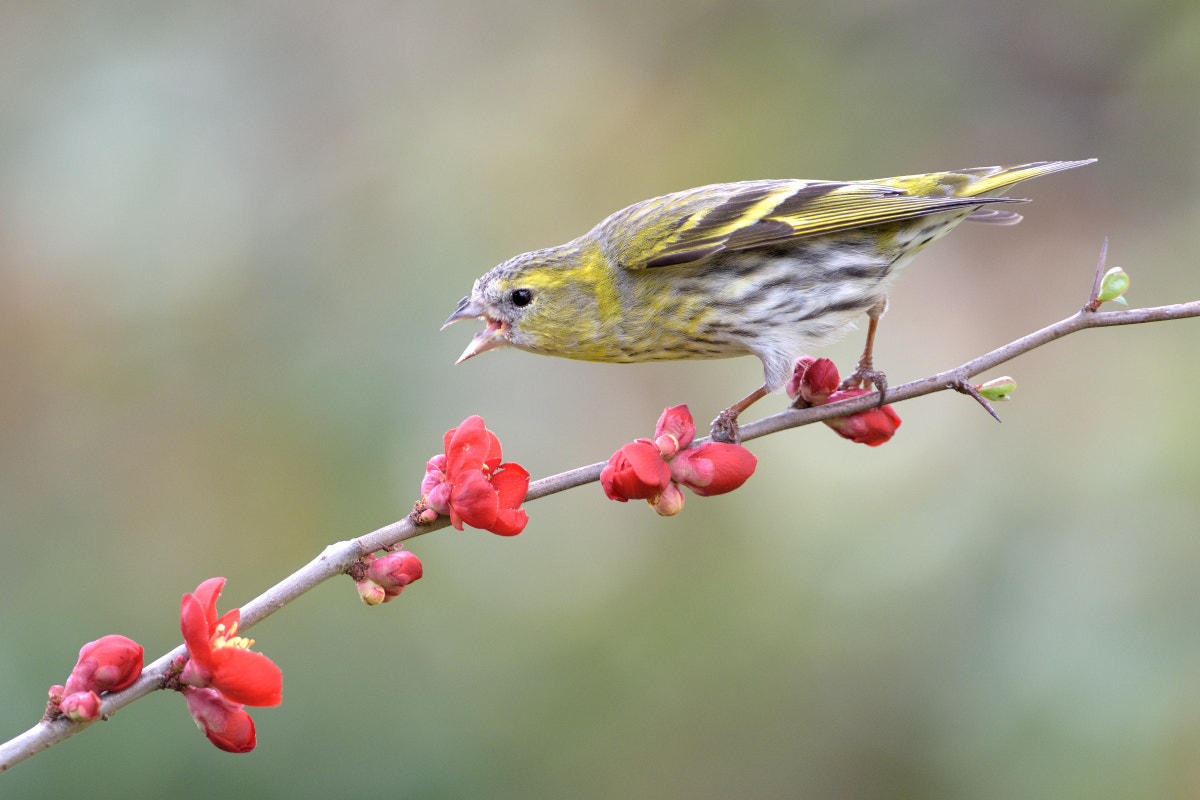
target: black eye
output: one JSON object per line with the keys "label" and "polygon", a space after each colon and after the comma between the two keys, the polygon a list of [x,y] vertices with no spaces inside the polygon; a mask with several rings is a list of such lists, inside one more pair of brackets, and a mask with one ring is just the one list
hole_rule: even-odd
{"label": "black eye", "polygon": [[510,299],[513,304],[518,307],[523,307],[528,305],[533,300],[533,292],[525,288],[520,288],[512,291],[510,295]]}

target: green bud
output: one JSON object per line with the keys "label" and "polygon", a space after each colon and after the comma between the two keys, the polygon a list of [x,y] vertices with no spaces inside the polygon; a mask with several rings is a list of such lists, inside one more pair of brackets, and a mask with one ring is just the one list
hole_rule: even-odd
{"label": "green bud", "polygon": [[1017,387],[1015,380],[1009,376],[1005,376],[988,381],[983,384],[976,387],[980,394],[985,398],[992,401],[1006,401],[1012,393]]}
{"label": "green bud", "polygon": [[1105,273],[1102,279],[1101,287],[1096,299],[1101,303],[1116,300],[1125,305],[1125,301],[1120,299],[1129,287],[1130,281],[1129,276],[1119,267],[1113,267]]}

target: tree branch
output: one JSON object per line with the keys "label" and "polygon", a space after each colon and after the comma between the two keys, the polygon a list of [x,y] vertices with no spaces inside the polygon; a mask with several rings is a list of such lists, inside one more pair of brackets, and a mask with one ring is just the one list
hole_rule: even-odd
{"label": "tree branch", "polygon": [[[1059,338],[1085,329],[1181,319],[1200,316],[1200,301],[1142,309],[1096,312],[1090,303],[1074,315],[949,370],[887,390],[886,402],[895,403],[940,391],[965,387],[968,379]],[[410,516],[358,538],[331,544],[313,560],[241,607],[241,629],[246,630],[324,581],[345,572],[363,556],[448,526],[449,521],[443,517],[428,525],[417,525]],[[740,427],[743,442],[828,419],[870,409],[880,404],[877,392],[836,403],[801,409],[790,409]],[[91,726],[90,722],[77,723],[62,717],[37,725],[0,746],[0,772]],[[140,678],[126,690],[104,696],[100,716],[104,720],[119,709],[163,686],[173,661],[186,652],[182,644],[145,667]],[[604,461],[534,481],[530,484],[526,502],[599,480]],[[709,439],[696,440],[697,445]]]}

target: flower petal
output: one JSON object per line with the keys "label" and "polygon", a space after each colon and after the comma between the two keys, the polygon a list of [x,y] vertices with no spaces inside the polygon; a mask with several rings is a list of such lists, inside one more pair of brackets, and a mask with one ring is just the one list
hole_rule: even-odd
{"label": "flower petal", "polygon": [[671,471],[673,479],[687,486],[700,496],[710,496],[730,492],[740,487],[755,472],[757,459],[750,451],[739,445],[709,442],[679,454],[671,463]]}
{"label": "flower petal", "polygon": [[266,656],[260,653],[236,647],[222,647],[212,652],[214,664],[210,686],[216,689],[233,702],[256,706],[272,706],[281,704],[282,675],[279,667]]}
{"label": "flower petal", "polygon": [[[456,517],[462,522],[477,528],[486,529],[494,523],[500,507],[498,492],[479,469],[464,472],[457,477],[449,500],[452,520]],[[462,526],[456,525],[460,530]]]}
{"label": "flower petal", "polygon": [[253,750],[256,745],[254,722],[240,704],[231,702],[213,689],[190,689],[184,692],[188,709],[194,720],[212,744],[225,752],[244,753]]}
{"label": "flower petal", "polygon": [[488,456],[491,445],[488,432],[481,417],[473,414],[451,432],[448,432],[445,450],[447,462],[446,472],[449,479],[454,482],[459,472],[482,469]]}

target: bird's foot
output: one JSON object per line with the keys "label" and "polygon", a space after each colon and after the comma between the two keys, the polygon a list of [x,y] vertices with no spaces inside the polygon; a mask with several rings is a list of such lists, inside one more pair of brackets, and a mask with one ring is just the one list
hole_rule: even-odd
{"label": "bird's foot", "polygon": [[712,422],[710,426],[710,435],[713,441],[736,444],[740,444],[740,430],[738,422],[740,411],[737,407],[733,406],[720,413]]}
{"label": "bird's foot", "polygon": [[841,382],[839,389],[844,390],[861,388],[870,390],[873,386],[877,387],[880,397],[879,406],[884,405],[887,388],[887,378],[884,372],[873,369],[869,363],[865,365],[861,362],[854,372]]}

